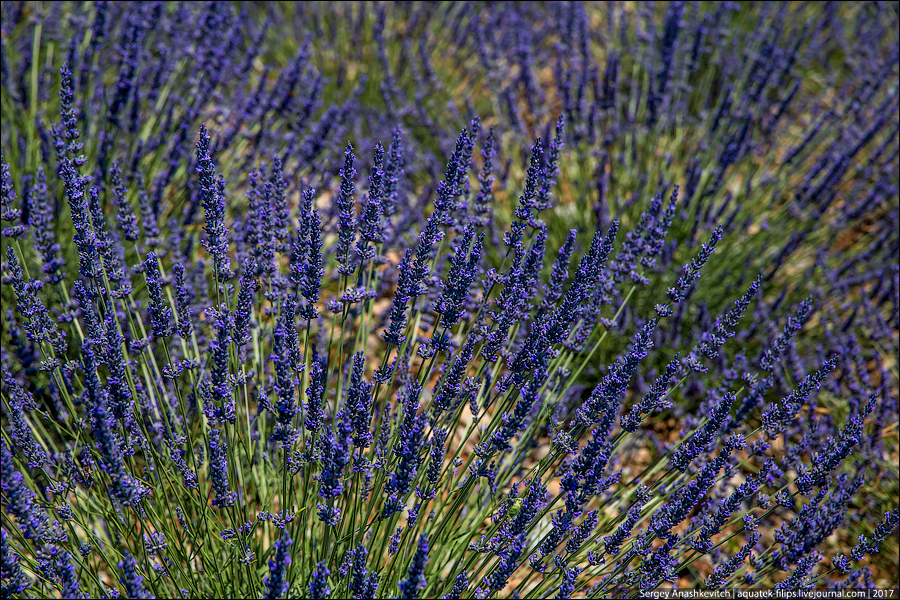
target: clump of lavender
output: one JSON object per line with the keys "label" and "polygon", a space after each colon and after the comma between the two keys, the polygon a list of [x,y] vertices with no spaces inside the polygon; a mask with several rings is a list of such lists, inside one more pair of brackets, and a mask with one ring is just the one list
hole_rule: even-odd
{"label": "clump of lavender", "polygon": [[[449,11],[423,3],[239,7],[222,3],[4,4],[2,176],[2,579],[2,597],[284,597],[343,598],[636,597],[688,577],[694,587],[845,588],[868,578],[868,568],[896,550],[897,508],[867,506],[896,484],[897,375],[888,358],[898,348],[897,99],[897,35],[880,7],[764,5],[738,11],[729,5],[545,3],[524,6],[465,3]],[[818,77],[814,69],[843,56],[841,73]]]}

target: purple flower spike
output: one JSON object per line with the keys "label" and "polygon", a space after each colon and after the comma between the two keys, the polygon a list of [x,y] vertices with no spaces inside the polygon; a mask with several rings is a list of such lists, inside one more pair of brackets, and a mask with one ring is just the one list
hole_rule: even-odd
{"label": "purple flower spike", "polygon": [[125,550],[124,557],[117,565],[122,573],[121,582],[124,585],[128,599],[149,599],[154,597],[144,586],[143,581],[143,577],[138,571],[138,561]]}
{"label": "purple flower spike", "polygon": [[[282,532],[281,537],[275,541],[273,557],[269,561],[269,576],[264,579],[265,591],[264,596],[267,600],[283,598],[291,586],[291,582],[287,579],[288,569],[292,561],[290,550],[293,541],[288,534],[287,527]],[[327,597],[327,593],[323,595],[310,595],[314,598]]]}
{"label": "purple flower spike", "polygon": [[331,572],[327,567],[325,561],[321,561],[316,564],[316,568],[311,575],[309,586],[309,597],[312,599],[321,599],[328,598],[331,593],[331,589],[328,584],[327,579]]}
{"label": "purple flower spike", "polygon": [[426,533],[422,533],[419,537],[415,554],[414,554],[410,563],[406,578],[400,581],[398,585],[401,595],[399,596],[405,600],[416,599],[420,597],[420,593],[427,583],[425,576],[425,567],[429,560],[429,541]]}

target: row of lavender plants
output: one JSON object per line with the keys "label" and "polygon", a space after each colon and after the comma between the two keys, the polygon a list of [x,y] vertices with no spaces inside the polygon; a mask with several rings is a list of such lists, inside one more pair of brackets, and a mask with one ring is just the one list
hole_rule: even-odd
{"label": "row of lavender plants", "polygon": [[20,3],[3,5],[2,115],[3,316],[2,321],[2,596],[7,597],[635,597],[672,584],[701,587],[857,588],[896,583],[896,571],[872,573],[868,565],[896,565],[898,252],[897,17],[886,5],[645,5],[425,3],[232,5],[227,3]]}

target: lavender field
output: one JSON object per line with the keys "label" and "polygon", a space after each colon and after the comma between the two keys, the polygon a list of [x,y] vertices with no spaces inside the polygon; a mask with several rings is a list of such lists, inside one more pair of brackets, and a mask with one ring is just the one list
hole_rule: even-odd
{"label": "lavender field", "polygon": [[9,2],[2,3],[2,274],[0,322],[2,381],[2,598],[659,598],[675,589],[725,597],[734,590],[805,597],[824,592],[886,598],[900,585],[898,403],[900,324],[899,14],[895,3],[527,2]]}

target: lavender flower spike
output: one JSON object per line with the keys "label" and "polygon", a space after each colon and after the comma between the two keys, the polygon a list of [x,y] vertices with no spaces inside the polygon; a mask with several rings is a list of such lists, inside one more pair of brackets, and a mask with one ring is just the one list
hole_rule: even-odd
{"label": "lavender flower spike", "polygon": [[355,158],[352,145],[348,142],[344,155],[344,164],[340,172],[341,181],[340,189],[335,201],[339,214],[339,238],[336,253],[340,273],[345,276],[351,276],[356,271],[356,263],[351,260],[351,248],[356,238],[355,202],[354,197],[355,191],[353,182],[356,172],[354,165]]}
{"label": "lavender flower spike", "polygon": [[408,600],[419,598],[421,590],[425,587],[427,583],[425,577],[425,567],[429,560],[428,554],[429,550],[429,545],[428,538],[426,533],[421,533],[418,539],[417,548],[410,563],[406,578],[400,581],[398,585],[401,593],[401,598]]}
{"label": "lavender flower spike", "polygon": [[218,428],[212,428],[209,433],[209,448],[210,476],[216,497],[211,504],[221,508],[228,508],[235,504],[237,493],[230,490],[228,467],[228,453],[227,446]]}
{"label": "lavender flower spike", "polygon": [[196,170],[199,175],[199,196],[206,213],[204,230],[206,234],[203,245],[215,259],[217,281],[224,282],[232,277],[228,256],[228,235],[225,220],[224,180],[216,177],[215,165],[210,154],[210,137],[204,123],[199,132],[200,138],[196,145],[197,165]]}
{"label": "lavender flower spike", "polygon": [[124,557],[118,564],[118,566],[122,573],[121,581],[126,589],[128,599],[149,599],[155,597],[147,591],[143,583],[143,578],[138,571],[138,561],[126,551]]}
{"label": "lavender flower spike", "polygon": [[158,337],[166,337],[171,331],[171,311],[163,299],[159,262],[155,252],[151,251],[147,255],[145,266],[145,272],[150,300],[148,307],[148,312],[154,335]]}
{"label": "lavender flower spike", "polygon": [[289,552],[293,541],[288,534],[288,529],[284,528],[281,537],[275,541],[273,558],[269,559],[269,576],[264,579],[264,584],[266,588],[264,596],[267,600],[282,599],[290,588],[291,582],[287,579],[288,569],[292,561],[292,558]]}
{"label": "lavender flower spike", "polygon": [[309,585],[309,598],[314,600],[328,598],[331,593],[331,589],[328,584],[327,579],[331,572],[327,567],[325,561],[321,561],[316,564],[316,568],[312,574]]}

